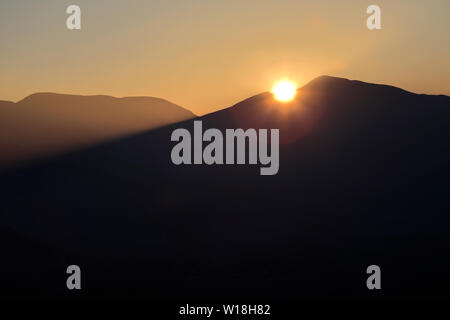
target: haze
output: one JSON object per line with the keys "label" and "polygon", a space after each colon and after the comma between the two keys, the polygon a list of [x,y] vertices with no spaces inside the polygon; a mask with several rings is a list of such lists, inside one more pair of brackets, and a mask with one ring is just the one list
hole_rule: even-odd
{"label": "haze", "polygon": [[[180,0],[124,1],[115,0],[101,1],[29,1],[3,0],[0,4],[0,37],[1,41],[0,78],[0,100],[18,101],[33,92],[55,92],[77,94],[104,94],[116,96],[154,96],[167,99],[200,115],[231,105],[254,94],[270,90],[274,83],[281,78],[290,78],[300,86],[319,75],[328,74],[378,83],[386,83],[419,93],[450,94],[450,41],[447,33],[450,28],[450,4],[449,0],[419,1],[375,1],[382,9],[382,30],[370,31],[366,28],[366,8],[373,2],[361,1],[347,1],[227,0],[184,1]],[[69,4],[78,4],[82,11],[82,31],[70,31],[65,28],[66,9]]]}

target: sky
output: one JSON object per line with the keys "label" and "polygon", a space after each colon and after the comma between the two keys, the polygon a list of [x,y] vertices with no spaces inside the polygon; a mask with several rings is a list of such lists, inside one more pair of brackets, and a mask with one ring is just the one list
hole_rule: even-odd
{"label": "sky", "polygon": [[[34,92],[52,92],[91,95],[102,94],[117,96],[153,96],[167,99],[200,115],[230,106],[245,98],[271,89],[276,80],[288,78],[300,87],[319,75],[330,75],[369,82],[391,84],[413,92],[450,95],[450,0],[406,0],[386,1],[342,0],[338,1],[264,0],[51,0],[30,1],[2,0],[0,4],[0,100],[17,101]],[[82,15],[81,30],[67,30],[66,25],[66,8],[72,4],[80,5]],[[375,3],[381,7],[381,30],[368,30],[366,26],[366,7]]]}

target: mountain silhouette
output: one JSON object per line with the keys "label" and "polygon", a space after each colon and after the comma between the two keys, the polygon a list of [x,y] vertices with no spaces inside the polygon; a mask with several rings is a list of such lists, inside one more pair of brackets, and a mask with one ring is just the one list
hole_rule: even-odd
{"label": "mountain silhouette", "polygon": [[[450,147],[450,97],[415,94],[395,87],[323,76],[300,88],[295,99],[288,103],[277,102],[270,93],[262,93],[222,110],[194,119],[202,121],[204,128],[280,128],[280,170],[275,176],[259,176],[259,165],[173,165],[169,157],[174,143],[170,139],[173,129],[183,127],[193,131],[193,119],[127,137],[51,159],[38,165],[20,168],[0,176],[0,186],[3,197],[1,223],[15,232],[13,239],[23,236],[45,248],[49,268],[76,262],[90,273],[87,295],[92,297],[215,298],[238,299],[372,297],[390,298],[448,296],[450,258],[448,254],[450,239]],[[50,280],[41,293],[52,297],[61,290],[45,269],[36,267],[23,279],[25,283]],[[367,265],[378,264],[383,272],[382,296],[368,291],[365,285]],[[33,254],[22,253],[20,261],[29,266]],[[16,240],[3,239],[2,244],[14,247]],[[52,258],[56,251],[60,258]]]}
{"label": "mountain silhouette", "polygon": [[150,97],[136,97],[116,98],[108,96],[87,96],[45,93],[35,93],[16,103],[6,102],[0,102],[0,147],[2,151],[0,158],[0,165],[5,167],[18,164],[24,161],[65,152],[95,144],[126,135],[159,127],[176,122],[195,117],[193,113],[166,100]]}

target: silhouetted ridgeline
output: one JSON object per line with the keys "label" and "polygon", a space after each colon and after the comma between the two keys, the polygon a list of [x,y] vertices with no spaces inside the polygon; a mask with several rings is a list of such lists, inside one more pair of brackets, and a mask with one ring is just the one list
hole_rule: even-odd
{"label": "silhouetted ridgeline", "polygon": [[16,103],[0,101],[0,147],[2,151],[0,155],[0,169],[17,165],[24,162],[78,149],[123,136],[159,127],[195,117],[193,113],[166,100],[150,97],[136,97],[116,98],[108,96],[86,96],[46,93],[38,93],[31,95]]}
{"label": "silhouetted ridgeline", "polygon": [[[48,281],[40,293],[45,296],[58,295],[65,286],[65,278],[58,283],[52,270],[56,267],[65,276],[64,264],[79,264],[85,274],[83,298],[126,296],[180,298],[229,298],[378,297],[382,298],[448,296],[449,277],[450,187],[450,97],[418,95],[393,87],[321,76],[302,88],[293,102],[284,104],[275,101],[269,92],[257,95],[226,109],[201,117],[204,128],[280,128],[280,171],[275,176],[259,176],[259,166],[242,165],[226,166],[174,166],[170,159],[172,129],[180,127],[192,128],[192,120],[135,135],[50,160],[44,163],[5,174],[0,179],[2,197],[2,223],[12,232],[1,243],[9,248],[7,255],[14,255],[15,247],[23,253],[19,261],[33,265],[35,250],[42,250],[46,262],[27,269],[27,274],[14,275],[14,260],[7,256],[1,266],[11,271],[5,277],[19,276],[30,281],[9,285],[15,288]],[[370,293],[365,286],[367,265],[378,264],[382,271],[382,291]]]}

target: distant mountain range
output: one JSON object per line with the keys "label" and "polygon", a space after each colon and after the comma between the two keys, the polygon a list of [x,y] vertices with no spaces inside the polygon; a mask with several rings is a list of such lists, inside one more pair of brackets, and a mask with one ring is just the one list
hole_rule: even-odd
{"label": "distant mountain range", "polygon": [[[5,231],[1,243],[8,246],[2,264],[10,273],[1,273],[4,292],[10,292],[34,285],[41,296],[52,296],[64,291],[64,281],[55,276],[69,262],[84,266],[89,277],[85,297],[125,297],[215,299],[328,298],[343,297],[374,298],[375,293],[367,290],[365,283],[367,265],[378,264],[382,271],[382,294],[375,296],[390,298],[449,296],[450,270],[450,97],[415,94],[395,87],[324,76],[315,79],[299,90],[295,99],[288,103],[277,102],[269,92],[256,95],[233,106],[195,119],[202,120],[204,128],[280,128],[280,170],[275,176],[259,176],[259,166],[250,165],[212,166],[203,165],[175,166],[170,159],[172,130],[183,127],[192,131],[194,118],[49,159],[37,165],[20,168],[0,176],[0,188],[3,198],[0,222]],[[36,250],[41,250],[47,261],[14,276],[14,265],[34,266]],[[14,255],[16,242],[21,256]],[[19,276],[21,283],[12,283]]]}
{"label": "distant mountain range", "polygon": [[108,96],[87,96],[46,93],[35,93],[16,103],[5,101],[0,101],[0,147],[2,151],[0,157],[0,167],[15,165],[25,161],[69,151],[88,146],[123,136],[155,128],[195,117],[193,113],[166,100],[152,97],[136,97],[116,98]]}

